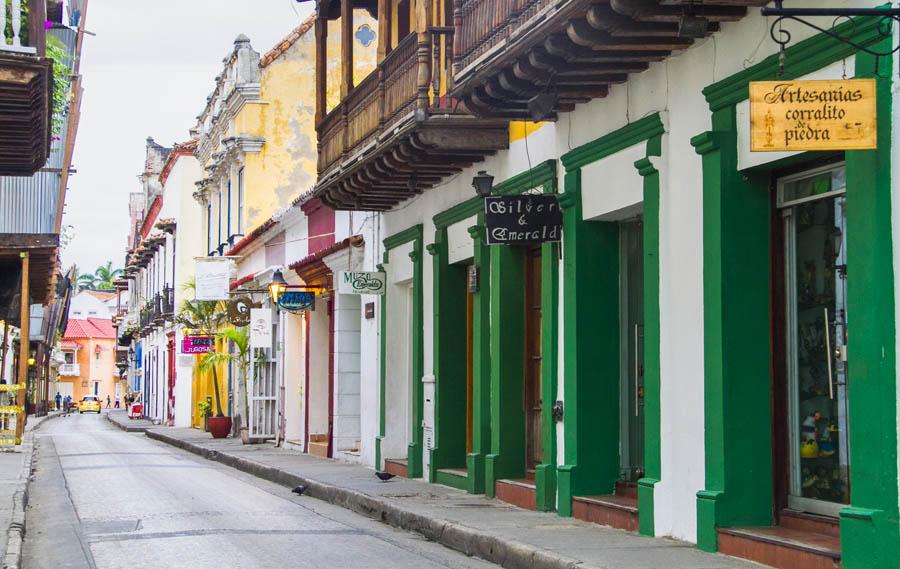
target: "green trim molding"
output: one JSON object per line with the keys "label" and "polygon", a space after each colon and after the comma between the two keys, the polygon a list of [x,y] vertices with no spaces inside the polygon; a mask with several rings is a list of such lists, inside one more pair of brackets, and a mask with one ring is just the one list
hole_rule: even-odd
{"label": "green trim molding", "polygon": [[[423,281],[423,224],[416,224],[383,240],[384,248],[382,267],[389,264],[391,250],[402,245],[413,242],[413,250],[408,254],[413,263],[413,303],[411,319],[412,336],[410,340],[411,344],[412,362],[410,393],[412,404],[412,411],[410,419],[412,436],[407,448],[408,478],[417,478],[422,476],[423,440],[424,392],[422,381],[424,369]],[[386,344],[388,330],[386,325],[387,305],[387,294],[381,296],[380,372],[379,385],[380,400],[379,405],[379,433],[376,438],[376,463],[380,468],[383,459],[382,452],[382,442],[385,438],[386,394]]]}
{"label": "green trim molding", "polygon": [[637,172],[643,179],[644,198],[645,406],[645,476],[638,484],[639,524],[642,534],[654,535],[654,487],[661,477],[660,454],[659,333],[659,210],[660,176],[651,159],[662,155],[662,140],[665,130],[660,114],[655,113],[572,150],[561,158],[566,169],[565,190],[560,203],[564,209],[563,273],[564,379],[566,401],[564,419],[565,430],[564,463],[558,470],[558,507],[560,516],[571,516],[574,495],[613,494],[620,469],[619,436],[620,344],[619,271],[619,224],[615,222],[584,221],[582,207],[582,167],[640,143],[646,143],[646,157],[634,163]]}
{"label": "green trim molding", "polygon": [[[770,304],[771,176],[789,161],[780,161],[745,172],[737,172],[737,143],[736,104],[748,98],[748,81],[778,79],[777,55],[703,90],[711,107],[713,130],[691,140],[703,162],[705,405],[706,485],[697,495],[698,547],[711,551],[717,550],[717,527],[771,524],[773,506],[771,408],[771,351],[768,343],[757,339],[770,337]],[[898,512],[896,334],[891,214],[892,60],[859,53],[855,55],[856,76],[877,78],[878,150],[845,152],[848,209],[847,232],[852,252],[848,258],[848,274],[857,275],[848,290],[848,311],[855,324],[848,348],[853,357],[849,381],[851,505],[841,511],[842,564],[844,568],[900,567],[900,525]],[[821,33],[786,50],[784,78],[795,78],[855,54],[852,48]],[[839,33],[862,45],[889,51],[892,42],[878,35],[878,20],[870,17],[839,25]],[[820,153],[805,153],[798,158],[814,161]]]}

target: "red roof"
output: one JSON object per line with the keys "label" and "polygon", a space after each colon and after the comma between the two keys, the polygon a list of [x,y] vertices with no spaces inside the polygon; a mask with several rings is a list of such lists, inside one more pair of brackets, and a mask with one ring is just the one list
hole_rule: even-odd
{"label": "red roof", "polygon": [[84,338],[107,339],[116,339],[116,334],[111,319],[104,319],[90,318],[85,320],[81,319],[69,319],[63,339]]}
{"label": "red roof", "polygon": [[67,349],[72,350],[80,348],[80,344],[78,342],[71,340],[64,340],[60,343],[61,349]]}

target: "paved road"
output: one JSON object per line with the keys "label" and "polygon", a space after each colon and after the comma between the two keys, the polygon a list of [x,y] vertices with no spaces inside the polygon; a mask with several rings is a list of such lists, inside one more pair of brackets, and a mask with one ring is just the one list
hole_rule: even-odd
{"label": "paved road", "polygon": [[93,568],[260,568],[435,569],[439,568],[488,569],[496,566],[450,551],[410,533],[403,532],[315,499],[295,496],[288,490],[150,440],[139,434],[128,434],[114,428],[100,415],[71,415],[46,423],[36,433],[36,477],[31,487],[23,565],[26,569]]}

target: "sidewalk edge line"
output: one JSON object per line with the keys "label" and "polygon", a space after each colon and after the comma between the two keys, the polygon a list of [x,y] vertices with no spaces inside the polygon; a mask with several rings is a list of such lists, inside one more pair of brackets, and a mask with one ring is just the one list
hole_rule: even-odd
{"label": "sidewalk edge line", "polygon": [[485,533],[477,529],[443,519],[433,519],[426,516],[400,507],[387,501],[359,492],[338,487],[286,472],[275,467],[227,454],[167,435],[157,430],[146,430],[145,436],[274,483],[287,487],[293,487],[300,484],[307,486],[305,495],[339,506],[396,528],[417,533],[429,540],[466,555],[480,558],[508,569],[595,569],[595,567],[550,551]]}

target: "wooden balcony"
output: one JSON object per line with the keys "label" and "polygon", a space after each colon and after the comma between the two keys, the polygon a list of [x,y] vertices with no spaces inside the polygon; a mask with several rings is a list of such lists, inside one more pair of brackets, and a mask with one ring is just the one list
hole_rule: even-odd
{"label": "wooden balcony", "polygon": [[0,2],[0,22],[5,23],[0,29],[0,175],[11,176],[30,176],[43,167],[48,159],[51,139],[52,85],[52,62],[44,57],[45,45],[45,5],[44,1],[30,2],[26,11],[21,0],[4,1]]}
{"label": "wooden balcony", "polygon": [[451,94],[462,101],[467,110],[479,116],[518,119],[536,119],[528,107],[528,101],[540,93],[556,95],[547,119],[557,112],[572,110],[576,104],[607,95],[610,85],[625,82],[629,74],[643,72],[653,62],[662,61],[672,53],[689,48],[695,40],[678,30],[685,15],[703,19],[707,28],[698,35],[708,35],[718,31],[721,22],[738,20],[745,16],[749,7],[766,5],[767,0],[627,0],[460,0],[454,10],[455,39],[453,53],[454,84]]}
{"label": "wooden balcony", "polygon": [[319,180],[317,192],[325,204],[336,209],[386,210],[436,184],[442,179],[508,145],[508,130],[505,121],[480,120],[460,110],[453,99],[433,95],[441,92],[441,67],[446,68],[446,62],[440,60],[441,42],[450,50],[451,35],[444,33],[413,34],[405,37],[382,61],[373,72],[351,90],[338,106],[325,116],[317,128],[319,143]]}

